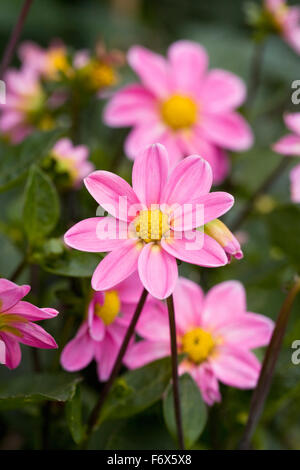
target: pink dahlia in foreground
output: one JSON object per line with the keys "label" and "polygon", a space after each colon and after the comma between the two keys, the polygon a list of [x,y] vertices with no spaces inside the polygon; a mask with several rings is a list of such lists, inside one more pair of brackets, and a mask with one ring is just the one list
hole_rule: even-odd
{"label": "pink dahlia in foreground", "polygon": [[137,275],[138,274],[134,274],[111,290],[94,293],[92,299],[89,304],[86,317],[83,322],[76,335],[65,347],[61,356],[61,361],[62,367],[68,371],[77,371],[83,369],[94,359],[96,360],[98,372],[99,380],[106,381],[109,377],[124,337],[142,291],[142,286]]}
{"label": "pink dahlia in foreground", "polygon": [[51,308],[39,308],[21,299],[27,295],[30,290],[30,286],[26,285],[20,286],[6,279],[0,279],[0,363],[5,365],[12,370],[19,365],[21,358],[21,354],[20,343],[39,348],[48,349],[57,348],[57,344],[51,335],[49,335],[40,325],[33,323],[36,321],[54,318],[59,312]]}
{"label": "pink dahlia in foreground", "polygon": [[[247,312],[245,290],[240,282],[234,281],[224,282],[214,287],[205,295],[196,283],[180,277],[174,292],[174,300],[177,334],[178,351],[186,355],[179,366],[179,373],[189,373],[198,385],[204,400],[210,405],[221,400],[219,388],[219,381],[227,385],[243,389],[249,389],[255,387],[261,367],[259,361],[251,350],[268,344],[273,330],[273,322],[268,318],[258,314]],[[170,355],[169,325],[167,307],[163,302],[157,300],[149,301],[137,325],[136,331],[143,339],[130,346],[125,358],[125,364],[130,368],[137,368],[157,359]]]}
{"label": "pink dahlia in foreground", "polygon": [[[89,192],[94,198],[111,216],[107,217],[86,219],[73,226],[65,235],[66,244],[81,251],[100,252],[111,251],[99,264],[92,277],[92,286],[95,291],[109,290],[137,270],[144,286],[154,297],[165,298],[173,292],[178,275],[178,271],[176,259],[201,266],[214,267],[225,265],[228,261],[224,248],[213,238],[205,233],[205,224],[224,214],[232,207],[234,200],[230,194],[223,192],[209,192],[212,184],[212,173],[210,165],[203,159],[196,155],[190,156],[180,162],[169,174],[168,165],[168,155],[166,150],[161,144],[155,144],[143,150],[134,163],[132,175],[132,187],[120,177],[112,173],[104,171],[97,171],[88,176],[84,181]],[[202,230],[194,230],[201,225]]]}
{"label": "pink dahlia in foreground", "polygon": [[279,33],[288,44],[294,49],[297,54],[300,54],[300,6],[288,6],[284,0],[265,0],[264,5],[267,12],[270,16],[274,29],[279,32]]}
{"label": "pink dahlia in foreground", "polygon": [[55,171],[58,175],[67,176],[67,180],[66,185],[75,187],[76,188],[80,187],[84,179],[94,168],[93,164],[88,161],[89,149],[83,145],[74,146],[71,140],[67,138],[63,138],[58,140],[50,153],[50,163],[48,160],[49,166],[54,160],[55,167]]}
{"label": "pink dahlia in foreground", "polygon": [[[280,139],[273,147],[274,151],[281,154],[289,156],[296,156],[300,157],[300,113],[291,113],[284,116],[285,123],[288,128],[293,132],[285,136]],[[300,164],[293,168],[290,174],[291,190],[291,198],[293,202],[300,202]]]}
{"label": "pink dahlia in foreground", "polygon": [[168,149],[171,167],[175,165],[179,160],[191,154],[199,154],[212,165],[215,184],[221,182],[228,173],[229,163],[225,150],[239,151],[248,149],[253,142],[252,132],[243,117],[234,110],[245,101],[246,92],[244,84],[236,75],[221,69],[208,70],[208,57],[205,49],[195,42],[187,41],[177,41],[168,48],[168,60],[140,46],[131,47],[128,54],[128,62],[141,80],[141,84],[136,83],[128,85],[115,94],[108,104],[104,113],[104,120],[109,126],[116,127],[132,126],[133,128],[125,143],[125,152],[129,158],[134,159],[145,146],[157,142],[162,144]]}

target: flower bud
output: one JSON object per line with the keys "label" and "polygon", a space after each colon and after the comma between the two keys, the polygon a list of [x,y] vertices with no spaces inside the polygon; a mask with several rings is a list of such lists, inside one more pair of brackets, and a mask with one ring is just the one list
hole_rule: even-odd
{"label": "flower bud", "polygon": [[204,225],[205,233],[217,241],[224,249],[230,262],[231,256],[233,256],[237,259],[243,258],[243,253],[240,244],[237,239],[228,228],[225,224],[218,219],[216,219]]}

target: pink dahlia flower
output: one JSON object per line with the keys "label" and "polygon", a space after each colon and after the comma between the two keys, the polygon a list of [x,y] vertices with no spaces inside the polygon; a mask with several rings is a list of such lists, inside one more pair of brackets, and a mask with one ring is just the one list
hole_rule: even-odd
{"label": "pink dahlia flower", "polygon": [[228,173],[229,163],[224,149],[239,151],[248,149],[252,143],[252,133],[247,122],[234,110],[244,102],[246,93],[244,84],[236,75],[221,69],[208,70],[208,57],[205,49],[196,43],[188,41],[178,41],[171,45],[168,51],[168,60],[140,46],[131,47],[128,54],[128,62],[141,80],[142,84],[131,84],[118,91],[108,104],[104,113],[104,122],[113,127],[134,126],[125,143],[125,152],[129,158],[134,159],[142,148],[156,142],[163,144],[169,152],[171,166],[175,165],[179,160],[191,154],[199,154],[212,165],[215,183],[221,182]]}
{"label": "pink dahlia flower", "polygon": [[275,28],[287,43],[294,49],[297,54],[300,54],[300,7],[296,6],[289,7],[284,0],[265,0],[264,4],[267,11],[270,15]]}
{"label": "pink dahlia flower", "polygon": [[89,150],[85,145],[73,146],[72,141],[67,138],[63,138],[58,140],[50,153],[51,158],[55,160],[56,166],[56,171],[59,173],[67,173],[69,177],[72,186],[76,188],[80,187],[84,177],[86,177],[94,168],[93,164],[88,161]]}
{"label": "pink dahlia flower", "polygon": [[[224,282],[212,288],[205,296],[199,286],[190,280],[180,278],[174,292],[174,301],[177,331],[178,352],[186,354],[186,358],[179,364],[179,374],[189,372],[198,385],[204,400],[210,405],[221,400],[218,381],[230,386],[245,389],[255,388],[260,370],[260,363],[251,350],[268,344],[273,330],[273,322],[268,318],[258,314],[247,312],[245,290],[240,282],[234,281]],[[154,360],[170,355],[170,345],[167,306],[162,302],[157,300],[149,301],[137,325],[136,331],[143,339],[130,346],[125,358],[125,364],[130,368],[138,368]]]}
{"label": "pink dahlia flower", "polygon": [[209,193],[212,183],[212,171],[208,162],[196,155],[190,156],[180,162],[169,175],[168,164],[168,155],[166,150],[161,144],[154,144],[144,150],[134,162],[132,176],[132,187],[120,177],[112,173],[104,171],[96,171],[83,180],[89,192],[102,207],[113,216],[86,219],[73,226],[65,235],[66,244],[81,251],[96,252],[111,251],[100,263],[92,276],[92,287],[97,291],[110,289],[137,270],[144,286],[154,297],[165,298],[171,294],[174,289],[178,275],[176,259],[202,266],[211,267],[221,266],[227,264],[227,257],[222,246],[204,231],[195,230],[225,213],[232,207],[234,200],[230,194],[223,192]]}
{"label": "pink dahlia flower", "polygon": [[58,348],[55,341],[40,325],[33,323],[36,321],[53,318],[59,313],[51,308],[39,308],[21,299],[29,293],[31,287],[27,285],[19,286],[7,279],[0,279],[0,363],[5,365],[12,370],[19,365],[21,358],[21,354],[20,343],[39,348],[47,349]]}
{"label": "pink dahlia flower", "polygon": [[[290,114],[285,114],[284,118],[286,126],[292,131],[292,134],[289,134],[281,138],[273,147],[274,151],[281,154],[289,156],[296,156],[300,157],[300,113],[292,113]],[[291,197],[292,201],[297,203],[300,202],[300,164],[293,168],[290,174],[291,190]]]}
{"label": "pink dahlia flower", "polygon": [[115,361],[135,308],[142,291],[142,286],[137,275],[138,274],[134,274],[111,290],[94,293],[87,310],[87,316],[78,331],[76,335],[64,348],[61,357],[61,361],[62,367],[68,371],[77,371],[83,369],[94,359],[97,361],[97,365],[99,380],[104,381],[108,379]]}

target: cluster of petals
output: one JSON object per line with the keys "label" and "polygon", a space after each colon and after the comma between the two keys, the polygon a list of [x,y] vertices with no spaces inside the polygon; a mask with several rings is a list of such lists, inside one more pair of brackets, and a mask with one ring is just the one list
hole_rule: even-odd
{"label": "cluster of petals", "polygon": [[267,11],[271,16],[274,23],[275,29],[277,29],[285,41],[294,49],[297,54],[300,54],[300,6],[288,6],[285,0],[265,0],[264,4]]}
{"label": "cluster of petals", "polygon": [[[82,251],[93,252],[110,252],[99,264],[92,277],[92,286],[94,290],[99,291],[110,289],[136,271],[138,271],[142,284],[156,298],[166,298],[173,292],[178,276],[177,259],[200,266],[213,267],[227,265],[228,259],[225,250],[214,238],[205,233],[205,224],[216,219],[228,211],[234,203],[234,198],[226,192],[210,192],[213,178],[211,168],[207,161],[196,155],[192,155],[182,160],[169,172],[169,159],[165,147],[160,144],[153,144],[141,152],[134,162],[132,176],[132,187],[120,177],[112,173],[104,171],[95,171],[83,180],[89,192],[102,208],[109,212],[110,216],[85,219],[69,229],[65,235],[65,243],[69,246]],[[145,224],[144,217],[148,213],[152,217]],[[151,222],[156,228],[156,237],[153,236]],[[120,198],[126,198],[126,204],[120,204]],[[201,224],[202,230],[196,230]],[[199,224],[199,207],[201,219]]]}
{"label": "cluster of petals", "polygon": [[[184,278],[179,278],[174,293],[174,300],[177,334],[178,351],[186,355],[179,366],[179,374],[190,373],[197,384],[205,401],[210,405],[221,400],[219,381],[229,386],[245,389],[249,389],[255,387],[259,375],[261,364],[252,350],[268,344],[273,330],[273,322],[265,316],[247,311],[245,288],[237,281],[228,281],[217,285],[210,289],[206,295],[196,283]],[[137,325],[136,331],[142,339],[131,345],[125,358],[126,365],[130,368],[137,368],[157,359],[170,355],[170,344],[168,314],[165,303],[156,299],[147,303],[144,311]]]}
{"label": "cluster of petals", "polygon": [[[291,132],[291,133],[281,138],[273,147],[276,152],[284,155],[300,157],[300,113],[289,113],[284,115],[284,120],[287,127]],[[300,164],[297,164],[292,170],[290,174],[291,190],[291,198],[293,202],[300,203]]]}
{"label": "cluster of petals", "polygon": [[193,154],[199,154],[209,162],[213,169],[214,183],[220,183],[229,172],[229,161],[225,150],[240,151],[248,149],[252,144],[253,139],[252,132],[244,118],[235,110],[244,102],[246,95],[245,86],[241,79],[232,73],[221,69],[208,69],[208,56],[204,48],[197,43],[185,40],[174,42],[168,49],[167,59],[141,46],[133,46],[128,53],[128,62],[142,82],[128,85],[116,92],[108,104],[104,113],[104,122],[111,127],[133,127],[125,143],[125,153],[131,159],[135,159],[141,149],[158,141],[168,149],[171,167],[184,157]]}
{"label": "cluster of petals", "polygon": [[21,354],[20,343],[33,347],[47,349],[57,348],[57,344],[51,335],[46,332],[43,328],[34,322],[54,318],[59,313],[55,309],[49,308],[39,308],[28,302],[21,300],[27,295],[30,290],[30,286],[26,285],[19,286],[12,282],[2,278],[0,281],[0,363],[5,365],[12,370],[19,365],[21,358]]}

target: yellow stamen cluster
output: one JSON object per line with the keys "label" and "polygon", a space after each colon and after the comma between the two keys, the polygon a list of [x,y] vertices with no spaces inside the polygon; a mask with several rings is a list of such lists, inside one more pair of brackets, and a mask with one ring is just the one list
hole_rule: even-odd
{"label": "yellow stamen cluster", "polygon": [[195,102],[188,96],[177,94],[175,94],[162,103],[161,108],[161,115],[164,122],[175,131],[182,129],[187,129],[191,127],[196,122],[197,118],[197,106]]}
{"label": "yellow stamen cluster", "polygon": [[168,215],[163,213],[158,209],[152,210],[142,210],[139,215],[134,222],[137,235],[143,240],[147,243],[161,240],[164,234],[169,231]]}
{"label": "yellow stamen cluster", "polygon": [[107,291],[104,295],[104,302],[102,306],[98,303],[95,304],[94,311],[95,314],[102,319],[105,325],[109,325],[114,322],[115,318],[116,318],[120,311],[120,301],[119,296],[117,291]]}
{"label": "yellow stamen cluster", "polygon": [[189,331],[183,336],[182,341],[182,352],[187,354],[189,359],[193,362],[198,364],[207,359],[207,358],[212,352],[215,346],[215,342],[211,334],[199,327],[197,327]]}
{"label": "yellow stamen cluster", "polygon": [[68,76],[71,70],[71,69],[66,52],[63,48],[59,48],[51,50],[50,50],[48,54],[48,71],[49,77],[55,80],[59,77],[59,73],[62,73]]}
{"label": "yellow stamen cluster", "polygon": [[89,65],[85,69],[85,74],[89,82],[89,86],[91,89],[96,91],[111,86],[115,85],[117,81],[117,77],[114,68],[110,65],[106,63],[97,61],[91,61]]}
{"label": "yellow stamen cluster", "polygon": [[26,323],[27,321],[28,320],[23,317],[15,314],[0,314],[0,331],[7,332],[19,337],[23,336],[22,335],[22,334],[17,328],[14,324],[22,323]]}

